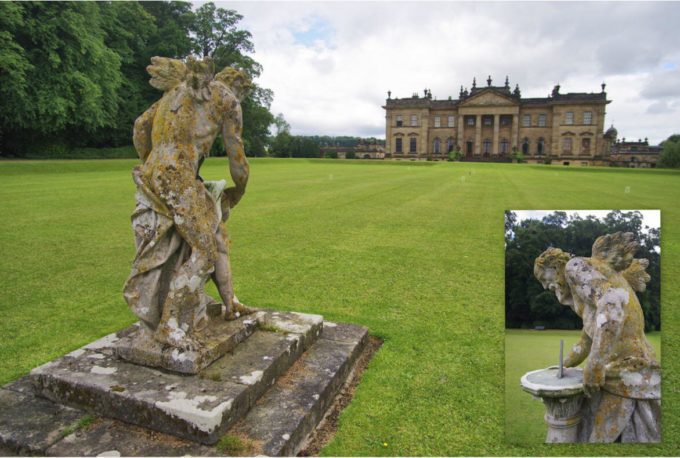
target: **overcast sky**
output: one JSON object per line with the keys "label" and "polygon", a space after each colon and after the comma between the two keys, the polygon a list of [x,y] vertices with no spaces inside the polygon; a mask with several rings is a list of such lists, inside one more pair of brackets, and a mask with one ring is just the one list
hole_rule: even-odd
{"label": "overcast sky", "polygon": [[236,10],[244,16],[241,25],[252,33],[256,51],[253,57],[265,67],[258,83],[275,91],[272,112],[282,113],[291,125],[293,134],[317,134],[370,136],[385,137],[384,105],[388,88],[394,97],[407,97],[428,87],[438,99],[457,98],[460,86],[471,86],[473,75],[482,86],[490,74],[494,85],[502,85],[507,74],[513,87],[518,82],[524,97],[546,97],[556,83],[561,85],[561,92],[599,92],[603,80],[611,103],[607,108],[606,127],[613,123],[622,137],[633,139],[648,137],[655,144],[680,130],[680,3],[631,2],[557,3],[531,2],[478,3],[448,2],[214,2],[219,6]]}

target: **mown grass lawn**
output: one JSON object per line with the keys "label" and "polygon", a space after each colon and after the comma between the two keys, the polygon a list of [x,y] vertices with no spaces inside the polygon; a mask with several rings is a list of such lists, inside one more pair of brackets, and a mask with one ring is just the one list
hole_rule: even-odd
{"label": "mown grass lawn", "polygon": [[[527,372],[559,364],[559,346],[560,340],[564,340],[565,356],[568,351],[579,339],[580,331],[546,330],[542,331],[506,329],[505,341],[505,433],[507,442],[520,445],[529,444],[538,444],[546,440],[547,427],[543,419],[545,412],[543,403],[522,390],[520,386],[520,378]],[[657,357],[664,367],[664,362],[661,358],[660,339],[660,332],[646,334],[648,339],[656,351]]]}
{"label": "mown grass lawn", "polygon": [[[257,306],[324,314],[330,320],[363,324],[385,341],[366,372],[353,401],[341,416],[338,434],[321,453],[331,455],[677,455],[680,448],[680,337],[680,281],[680,174],[673,172],[516,165],[255,159],[248,192],[230,220],[236,293],[243,302]],[[507,209],[614,209],[662,209],[662,292],[664,371],[664,444],[655,446],[579,446],[513,445],[505,442],[504,374],[503,211]],[[14,380],[36,366],[135,321],[120,294],[134,251],[129,219],[135,198],[130,172],[135,160],[0,162],[0,383]],[[210,180],[227,176],[226,161],[217,157],[206,162],[202,175]]]}

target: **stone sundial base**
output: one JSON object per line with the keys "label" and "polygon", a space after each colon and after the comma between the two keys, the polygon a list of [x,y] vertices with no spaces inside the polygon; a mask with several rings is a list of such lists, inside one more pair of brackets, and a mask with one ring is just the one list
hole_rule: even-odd
{"label": "stone sundial base", "polygon": [[[29,376],[0,388],[0,456],[4,452],[74,456],[96,454],[113,450],[125,455],[207,455],[224,454],[203,444],[214,444],[226,434],[234,434],[256,447],[251,453],[274,456],[295,455],[321,419],[344,383],[367,343],[368,333],[364,327],[326,322],[318,315],[262,311],[258,317],[259,324],[233,349],[196,375],[184,375],[131,363],[116,356],[117,347],[139,331],[137,324],[101,339],[33,370]],[[91,427],[73,433],[73,427],[87,412],[124,422],[100,419]],[[147,438],[159,435],[154,430],[183,439],[155,441],[153,448]],[[181,445],[168,448],[173,440]],[[240,320],[253,319],[252,314]],[[147,443],[146,449],[138,444]]]}
{"label": "stone sundial base", "polygon": [[558,368],[547,368],[526,373],[521,379],[522,388],[534,396],[542,399],[546,408],[545,418],[548,428],[546,443],[574,443],[579,441],[579,426],[581,422],[581,417],[580,413],[583,400],[583,377],[581,368],[565,368],[562,378],[557,377]]}

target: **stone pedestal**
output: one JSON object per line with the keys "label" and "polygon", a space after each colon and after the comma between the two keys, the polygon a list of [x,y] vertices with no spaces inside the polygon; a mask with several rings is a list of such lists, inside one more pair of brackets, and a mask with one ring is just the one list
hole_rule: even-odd
{"label": "stone pedestal", "polygon": [[524,390],[536,397],[542,399],[546,408],[545,418],[548,428],[546,443],[574,443],[579,442],[579,426],[581,422],[581,408],[583,400],[583,379],[582,370],[578,368],[565,368],[562,379],[557,377],[559,368],[547,368],[526,373],[521,379],[521,385]]}
{"label": "stone pedestal", "polygon": [[[196,443],[214,445],[224,434],[234,434],[258,445],[253,454],[280,455],[295,455],[330,406],[367,342],[367,330],[363,327],[325,322],[317,315],[262,310],[229,323],[215,322],[210,347],[202,353],[172,351],[159,344],[157,352],[139,349],[140,339],[146,338],[139,323],[103,338],[33,370],[29,377],[34,393],[51,401],[178,437]],[[3,417],[0,412],[0,446],[13,437],[23,438],[23,433],[8,426],[7,433],[3,428]],[[77,447],[68,447],[63,442],[52,453],[75,455],[92,437],[84,436]],[[31,449],[22,443],[23,439],[15,441],[14,449]],[[39,450],[43,454],[51,444],[44,444]],[[137,451],[135,444],[127,451]]]}

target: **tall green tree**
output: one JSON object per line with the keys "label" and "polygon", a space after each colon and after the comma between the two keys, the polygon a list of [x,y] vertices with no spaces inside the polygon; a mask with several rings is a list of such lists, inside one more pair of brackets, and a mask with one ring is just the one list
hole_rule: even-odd
{"label": "tall green tree", "polygon": [[150,38],[158,34],[154,16],[150,15],[138,2],[97,2],[102,19],[102,26],[105,36],[104,41],[107,47],[118,55],[121,63],[120,70],[122,81],[118,91],[119,102],[115,123],[112,128],[100,129],[87,140],[88,144],[94,146],[117,146],[130,144],[134,121],[158,96],[158,92],[151,93],[145,68],[154,50],[149,45]]}
{"label": "tall green tree", "polygon": [[[211,57],[214,61],[217,69],[229,66],[242,69],[253,79],[259,76],[262,71],[262,66],[245,53],[254,53],[254,46],[252,42],[252,36],[249,32],[238,27],[238,24],[244,17],[233,10],[216,7],[213,3],[209,1],[196,10],[191,29],[193,35],[194,53],[202,57]],[[255,84],[251,92],[241,103],[244,121],[243,132],[243,139],[247,154],[253,156],[261,156],[266,154],[270,127],[274,121],[274,117],[270,111],[273,93],[270,89],[262,88]]]}
{"label": "tall green tree", "polygon": [[115,126],[120,99],[118,91],[123,81],[120,71],[121,57],[105,45],[106,35],[102,27],[103,20],[98,4],[89,2],[26,2],[13,4],[2,3],[3,29],[0,56],[9,66],[3,68],[0,78],[9,85],[3,84],[1,125],[3,148],[16,151],[34,147],[42,141],[59,137],[64,140],[84,132],[89,133],[101,128]]}
{"label": "tall green tree", "polygon": [[662,149],[659,164],[660,167],[671,168],[680,168],[680,134],[674,134],[662,143]]}
{"label": "tall green tree", "polygon": [[143,58],[144,62],[149,62],[149,58],[153,56],[159,56],[182,59],[186,57],[192,52],[194,45],[190,35],[190,31],[193,25],[195,18],[192,8],[191,3],[183,1],[145,1],[140,3],[143,9],[154,18],[156,32],[151,34],[148,40],[146,54]]}

